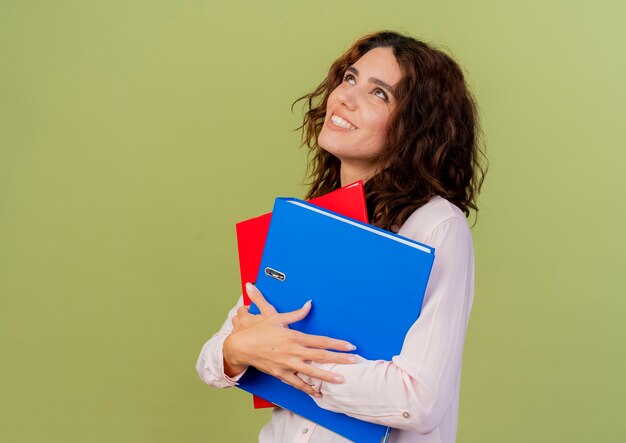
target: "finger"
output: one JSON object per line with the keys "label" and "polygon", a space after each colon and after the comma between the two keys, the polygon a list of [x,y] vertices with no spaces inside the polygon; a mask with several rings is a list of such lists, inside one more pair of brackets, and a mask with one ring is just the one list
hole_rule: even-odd
{"label": "finger", "polygon": [[282,324],[287,325],[299,321],[303,319],[307,316],[310,311],[312,303],[312,300],[308,300],[301,308],[290,312],[279,314],[279,317]]}
{"label": "finger", "polygon": [[249,312],[250,307],[245,305],[243,305],[237,309],[237,313],[236,315],[238,316],[246,314],[250,313]]}
{"label": "finger", "polygon": [[296,375],[292,373],[287,372],[279,377],[280,379],[298,389],[304,392],[309,395],[320,398],[321,394],[313,389],[313,388]]}
{"label": "finger", "polygon": [[330,337],[306,334],[297,331],[293,331],[296,335],[298,342],[306,347],[322,349],[330,349],[344,351],[353,351],[357,347],[347,341],[330,338]]}
{"label": "finger", "polygon": [[276,312],[275,308],[268,302],[265,299],[259,290],[252,284],[248,282],[246,285],[246,291],[251,301],[255,303],[259,309],[262,314],[267,315],[275,314]]}
{"label": "finger", "polygon": [[321,369],[305,363],[302,363],[298,369],[298,373],[299,372],[313,378],[316,378],[320,380],[336,384],[340,384],[345,382],[345,379],[343,375],[333,372]]}
{"label": "finger", "polygon": [[253,325],[255,322],[255,315],[249,313],[249,306],[243,306],[237,309],[237,313],[235,318],[237,318],[240,326],[245,327]]}
{"label": "finger", "polygon": [[238,318],[239,317],[233,317],[232,320],[232,324],[234,329],[236,330],[240,328],[241,326],[240,322]]}
{"label": "finger", "polygon": [[257,323],[261,318],[261,317],[251,314],[244,314],[242,315],[238,315],[239,323],[240,321],[241,326],[248,327],[253,325]]}
{"label": "finger", "polygon": [[304,360],[313,361],[319,363],[357,364],[363,360],[359,355],[328,351],[321,349],[305,349],[299,356]]}

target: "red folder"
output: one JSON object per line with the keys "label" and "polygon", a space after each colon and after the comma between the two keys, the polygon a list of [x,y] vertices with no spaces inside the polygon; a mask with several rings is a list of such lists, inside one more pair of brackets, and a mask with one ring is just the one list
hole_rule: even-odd
{"label": "red folder", "polygon": [[[245,282],[252,282],[256,280],[271,219],[271,213],[268,213],[236,224],[236,229],[243,299],[245,305],[249,305],[250,301],[245,290]],[[310,200],[310,202],[321,207],[355,219],[363,222],[368,223],[367,210],[365,200],[365,195],[362,181],[358,181],[324,195]],[[254,409],[272,407],[276,405],[254,395]]]}

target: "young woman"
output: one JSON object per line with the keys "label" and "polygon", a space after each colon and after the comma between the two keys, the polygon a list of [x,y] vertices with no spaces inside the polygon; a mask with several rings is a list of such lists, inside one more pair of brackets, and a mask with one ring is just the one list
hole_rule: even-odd
{"label": "young woman", "polygon": [[[302,97],[308,106],[302,127],[307,145],[314,151],[311,187],[306,198],[316,197],[359,179],[364,180],[370,223],[436,248],[436,254],[420,317],[407,334],[401,353],[390,361],[370,361],[337,351],[353,350],[351,344],[333,337],[310,336],[290,329],[286,326],[307,316],[311,303],[294,312],[278,313],[252,284],[248,285],[247,293],[262,313],[251,315],[240,298],[220,330],[203,346],[196,368],[203,381],[215,387],[232,387],[250,365],[277,377],[312,396],[320,407],[394,428],[390,442],[454,442],[456,436],[463,344],[474,293],[474,253],[467,218],[471,210],[477,211],[476,199],[484,176],[483,156],[477,144],[478,124],[476,108],[459,66],[446,54],[418,40],[392,32],[380,32],[361,38],[331,66],[328,76],[312,93]],[[347,440],[288,411],[276,407],[271,420],[260,432],[259,442],[346,442]]]}

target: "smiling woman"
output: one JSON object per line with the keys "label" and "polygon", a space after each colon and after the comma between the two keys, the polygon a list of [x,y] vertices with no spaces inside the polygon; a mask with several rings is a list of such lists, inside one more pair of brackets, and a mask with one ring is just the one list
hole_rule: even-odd
{"label": "smiling woman", "polygon": [[325,122],[318,137],[318,144],[327,152],[333,155],[341,161],[341,182],[349,183],[361,178],[367,179],[374,175],[380,154],[386,140],[387,128],[391,114],[396,104],[396,99],[393,94],[394,86],[400,81],[402,74],[391,48],[373,48],[346,70],[342,83],[332,91],[328,98]]}
{"label": "smiling woman", "polygon": [[[257,315],[250,314],[240,298],[220,330],[203,346],[196,367],[201,378],[212,387],[232,387],[251,365],[311,395],[320,407],[393,428],[390,442],[454,442],[456,437],[463,345],[474,293],[474,257],[472,239],[466,217],[477,208],[476,201],[484,175],[484,157],[477,145],[477,111],[459,66],[448,55],[411,37],[385,31],[363,37],[331,65],[328,76],[313,92],[300,98],[309,105],[302,126],[305,142],[313,152],[311,185],[306,198],[317,197],[356,180],[364,180],[370,223],[434,247],[436,254],[420,317],[406,335],[402,351],[390,361],[370,361],[337,351],[353,350],[352,345],[338,337],[309,336],[290,329],[286,326],[307,317],[311,303],[294,312],[278,313],[250,283],[246,290],[261,312]],[[275,408],[270,422],[260,431],[259,442],[346,442],[344,438],[281,408]]]}

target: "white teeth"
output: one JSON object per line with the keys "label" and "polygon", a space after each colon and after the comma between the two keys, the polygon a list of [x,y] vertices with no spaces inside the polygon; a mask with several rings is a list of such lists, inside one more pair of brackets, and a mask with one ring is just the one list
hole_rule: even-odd
{"label": "white teeth", "polygon": [[331,120],[335,125],[348,129],[354,130],[356,128],[345,120],[340,117],[336,115],[332,115]]}

